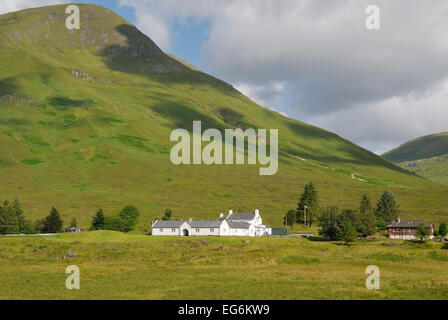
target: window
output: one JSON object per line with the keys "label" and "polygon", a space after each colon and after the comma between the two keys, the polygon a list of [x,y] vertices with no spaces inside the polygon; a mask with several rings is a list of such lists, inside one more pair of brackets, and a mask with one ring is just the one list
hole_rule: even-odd
{"label": "window", "polygon": [[398,232],[400,232],[400,228],[398,228]]}
{"label": "window", "polygon": [[158,229],[161,231],[159,232],[163,232],[163,228]]}
{"label": "window", "polygon": [[196,232],[199,233],[200,231],[200,229],[198,228],[196,228]]}
{"label": "window", "polygon": [[213,234],[214,230],[213,227],[212,229],[211,227],[210,232],[212,232]]}
{"label": "window", "polygon": [[175,230],[177,229],[173,228],[171,229],[173,233],[177,231]]}

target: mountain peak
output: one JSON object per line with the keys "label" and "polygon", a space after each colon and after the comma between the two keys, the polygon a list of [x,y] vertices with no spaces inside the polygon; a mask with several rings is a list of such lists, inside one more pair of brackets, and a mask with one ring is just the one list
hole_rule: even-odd
{"label": "mountain peak", "polygon": [[[89,4],[79,4],[81,29],[77,30],[67,30],[66,25],[67,14],[65,10],[68,5],[59,5],[28,9],[3,15],[0,16],[0,25],[4,27],[4,36],[8,42],[12,42],[16,45],[32,45],[49,57],[62,62],[71,58],[67,51],[74,53],[81,51],[90,55],[98,56],[113,70],[143,73],[153,72],[157,73],[187,71],[187,67],[165,54],[152,40],[123,18],[112,11],[101,6]],[[70,64],[73,61],[65,61]]]}

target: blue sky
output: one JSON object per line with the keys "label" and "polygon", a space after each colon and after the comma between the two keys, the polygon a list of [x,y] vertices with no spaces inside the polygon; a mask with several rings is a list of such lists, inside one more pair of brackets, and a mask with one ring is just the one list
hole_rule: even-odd
{"label": "blue sky", "polygon": [[[203,70],[206,71],[206,66],[204,65],[201,53],[202,44],[207,40],[208,32],[208,23],[205,19],[201,21],[193,18],[189,18],[184,21],[177,19],[172,20],[169,26],[173,36],[173,42],[170,48],[169,53],[173,54],[178,57]],[[133,7],[120,5],[118,0],[97,0],[95,1],[76,1],[76,3],[88,3],[100,5],[106,7],[120,15],[133,24],[137,24],[135,10]]]}

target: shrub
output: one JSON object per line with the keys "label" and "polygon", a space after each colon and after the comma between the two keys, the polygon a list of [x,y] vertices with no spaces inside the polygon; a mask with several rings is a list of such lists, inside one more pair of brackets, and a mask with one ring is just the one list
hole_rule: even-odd
{"label": "shrub", "polygon": [[123,232],[127,232],[127,225],[125,221],[120,217],[110,217],[106,216],[105,218],[104,227],[105,230],[118,231]]}

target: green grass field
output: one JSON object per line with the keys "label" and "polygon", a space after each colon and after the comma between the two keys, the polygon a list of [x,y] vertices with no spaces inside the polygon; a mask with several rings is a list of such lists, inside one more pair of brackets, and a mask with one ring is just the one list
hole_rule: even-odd
{"label": "green grass field", "polygon": [[[448,279],[447,275],[448,251],[441,249],[441,244],[430,242],[423,244],[387,240],[359,241],[352,245],[343,247],[338,243],[313,241],[297,238],[245,238],[191,237],[187,238],[128,235],[120,233],[100,231],[94,232],[53,236],[16,238],[0,237],[0,299],[448,299]],[[66,275],[65,270],[70,264],[80,267],[81,290],[66,290],[65,285]],[[368,290],[365,286],[366,277],[365,268],[373,264],[380,268],[380,290]],[[69,250],[78,257],[64,258]]]}
{"label": "green grass field", "polygon": [[[228,210],[245,211],[259,208],[265,223],[279,227],[286,211],[296,207],[298,197],[306,183],[313,181],[318,190],[322,206],[337,205],[341,207],[357,206],[363,192],[376,200],[385,189],[393,193],[402,209],[401,218],[424,218],[436,222],[444,221],[448,215],[448,187],[416,176],[332,133],[286,117],[257,105],[226,83],[199,71],[161,52],[155,44],[122,18],[100,6],[80,5],[82,25],[81,31],[68,31],[65,27],[65,6],[55,6],[26,10],[0,16],[0,177],[0,200],[20,198],[27,217],[35,219],[47,216],[52,206],[56,206],[67,225],[74,216],[81,227],[88,228],[93,215],[101,206],[107,214],[114,214],[127,204],[138,206],[141,213],[137,232],[148,232],[153,219],[160,218],[167,207],[173,209],[173,219],[211,219]],[[193,166],[174,166],[169,159],[171,131],[176,128],[191,129],[193,120],[201,120],[204,128],[259,128],[279,130],[279,170],[275,176],[259,176],[259,165]]]}

